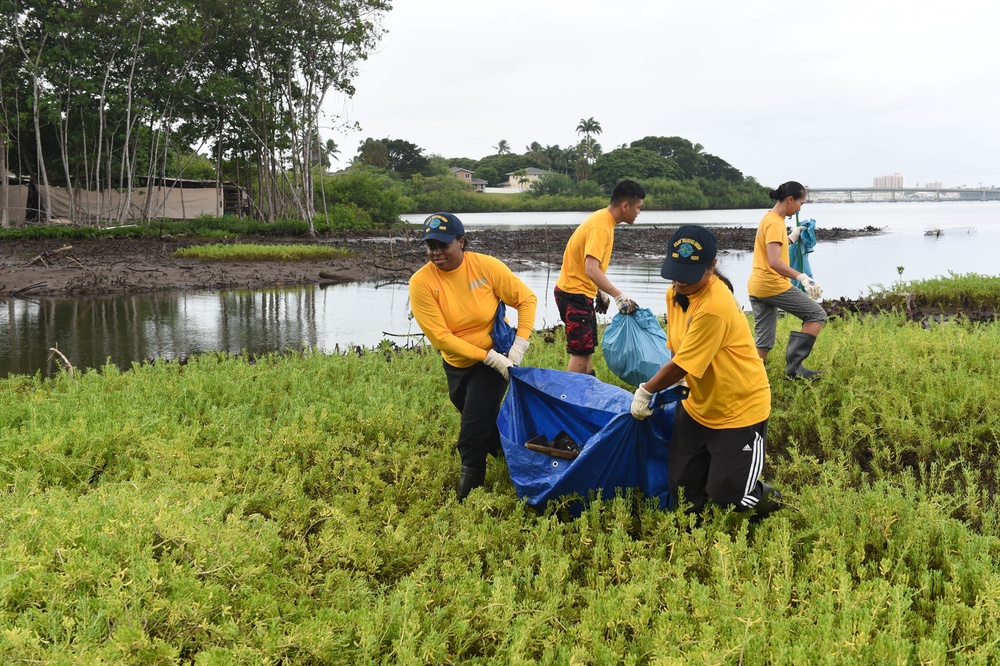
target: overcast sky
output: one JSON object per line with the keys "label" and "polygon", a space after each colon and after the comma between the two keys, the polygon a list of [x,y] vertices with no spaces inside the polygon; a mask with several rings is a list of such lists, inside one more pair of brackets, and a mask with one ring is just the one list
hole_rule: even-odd
{"label": "overcast sky", "polygon": [[360,69],[355,97],[331,99],[327,108],[343,122],[359,123],[362,131],[333,134],[347,163],[365,137],[406,139],[434,155],[477,158],[493,153],[502,138],[519,154],[533,141],[565,147],[580,140],[575,130],[581,119],[594,117],[604,130],[597,138],[605,152],[646,136],[684,136],[770,188],[791,179],[812,187],[871,186],[872,177],[900,172],[907,187],[939,180],[944,186],[1000,186],[1000,3],[993,0],[833,0],[829,2],[749,2],[742,0],[505,0],[398,0],[383,21],[388,33]]}

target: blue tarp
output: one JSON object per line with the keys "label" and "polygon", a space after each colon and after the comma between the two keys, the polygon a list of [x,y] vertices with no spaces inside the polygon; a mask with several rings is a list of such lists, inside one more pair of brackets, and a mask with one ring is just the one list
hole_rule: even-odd
{"label": "blue tarp", "polygon": [[[607,499],[624,489],[639,488],[647,497],[657,497],[661,509],[673,507],[667,474],[668,443],[672,431],[675,402],[686,395],[687,388],[665,390],[655,394],[654,405],[660,405],[648,419],[640,421],[631,416],[632,392],[603,382],[592,376],[542,368],[514,367],[510,369],[510,387],[497,420],[507,465],[517,494],[531,507],[542,511],[550,500],[576,494],[586,500],[593,491],[599,491]],[[566,460],[528,449],[524,443],[536,435],[544,435],[550,443],[563,430],[584,449],[574,461]],[[577,515],[584,507],[577,502],[570,510]]]}
{"label": "blue tarp", "polygon": [[[808,254],[813,252],[817,242],[815,232],[816,220],[810,219],[800,222],[796,219],[797,226],[804,226],[805,228],[800,234],[798,241],[789,246],[789,266],[800,273],[804,273],[811,277],[813,276],[809,261]],[[791,284],[804,292],[805,288],[798,281],[793,279]]]}
{"label": "blue tarp", "polygon": [[605,331],[601,344],[603,356],[608,367],[615,375],[632,386],[636,386],[650,379],[672,357],[667,347],[667,337],[655,315],[649,308],[639,308],[635,313],[627,315],[619,313],[614,316],[611,323]]}

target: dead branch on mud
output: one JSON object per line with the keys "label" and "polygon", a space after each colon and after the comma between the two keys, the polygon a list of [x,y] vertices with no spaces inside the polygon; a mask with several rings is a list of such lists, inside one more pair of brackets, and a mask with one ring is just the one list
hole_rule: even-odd
{"label": "dead branch on mud", "polygon": [[30,265],[42,265],[46,267],[50,267],[60,254],[73,250],[73,246],[69,245],[64,245],[63,247],[50,251],[43,251],[28,263]]}

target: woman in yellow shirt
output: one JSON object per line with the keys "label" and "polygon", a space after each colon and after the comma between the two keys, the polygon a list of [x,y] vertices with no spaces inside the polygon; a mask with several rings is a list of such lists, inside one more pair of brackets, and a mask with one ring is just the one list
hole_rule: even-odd
{"label": "woman in yellow shirt", "polygon": [[[798,213],[806,198],[806,189],[796,181],[788,181],[769,193],[772,200],[776,202],[760,223],[756,235],[751,273],[748,283],[748,291],[755,321],[755,343],[758,355],[765,361],[775,342],[778,310],[783,310],[803,320],[802,330],[790,333],[786,354],[785,376],[794,379],[810,379],[818,377],[821,373],[803,367],[802,362],[810,355],[817,337],[827,318],[826,312],[815,300],[823,294],[820,285],[811,277],[792,268],[789,264],[789,244],[797,241],[801,228],[796,228],[790,236],[786,231],[785,219]],[[791,285],[790,279],[796,279],[807,289],[805,293]]]}
{"label": "woman in yellow shirt", "polygon": [[752,510],[759,519],[779,508],[780,493],[759,479],[763,469],[771,393],[763,363],[756,352],[749,324],[732,291],[731,285],[716,269],[717,242],[713,234],[702,226],[683,226],[672,236],[660,275],[673,282],[667,291],[668,346],[673,356],[651,379],[637,387],[631,409],[632,415],[641,420],[653,413],[649,405],[654,393],[685,380],[690,392],[676,407],[668,461],[671,495],[676,499],[681,490],[694,511],[701,510],[708,498],[718,505],[735,507],[736,512]]}
{"label": "woman in yellow shirt", "polygon": [[[508,367],[519,364],[528,347],[537,305],[536,296],[504,263],[490,256],[467,251],[464,225],[451,213],[437,213],[424,220],[424,235],[429,261],[411,277],[409,284],[410,305],[417,323],[432,345],[441,352],[451,401],[461,414],[461,425],[457,446],[462,465],[458,491],[459,500],[484,483],[487,455],[499,455],[500,437],[496,421],[508,384]],[[500,301],[518,310],[518,324],[514,344],[505,356],[494,349],[491,334]]]}

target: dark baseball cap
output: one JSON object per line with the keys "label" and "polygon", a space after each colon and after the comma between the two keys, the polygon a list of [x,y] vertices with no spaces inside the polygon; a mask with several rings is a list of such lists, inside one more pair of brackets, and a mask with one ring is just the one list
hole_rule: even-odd
{"label": "dark baseball cap", "polygon": [[464,235],[464,227],[460,219],[451,213],[443,212],[438,212],[427,217],[423,223],[424,229],[424,236],[423,241],[432,240],[448,243],[452,242],[456,238]]}
{"label": "dark baseball cap", "polygon": [[691,284],[699,282],[704,275],[706,269],[717,256],[717,244],[714,234],[706,228],[696,225],[687,225],[678,229],[671,238],[668,245],[666,257],[661,270],[661,276],[666,279]]}

